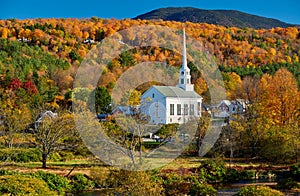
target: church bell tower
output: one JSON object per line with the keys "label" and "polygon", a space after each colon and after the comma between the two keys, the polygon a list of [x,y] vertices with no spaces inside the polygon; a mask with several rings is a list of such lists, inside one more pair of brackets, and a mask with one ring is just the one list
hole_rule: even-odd
{"label": "church bell tower", "polygon": [[183,29],[183,47],[182,54],[183,52],[182,61],[182,67],[180,68],[180,72],[179,79],[177,87],[184,89],[186,91],[194,91],[194,86],[195,85],[191,84],[191,79],[190,70],[187,65],[186,45],[186,40],[185,29]]}

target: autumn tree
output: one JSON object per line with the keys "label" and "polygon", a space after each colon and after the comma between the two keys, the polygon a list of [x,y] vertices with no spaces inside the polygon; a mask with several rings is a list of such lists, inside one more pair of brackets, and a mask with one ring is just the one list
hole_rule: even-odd
{"label": "autumn tree", "polygon": [[226,93],[229,98],[231,99],[235,99],[237,98],[236,94],[239,90],[240,92],[242,82],[240,76],[233,72],[231,73],[223,73],[223,78],[225,87],[227,91]]}
{"label": "autumn tree", "polygon": [[260,78],[256,77],[257,76],[251,77],[252,76],[247,76],[243,78],[241,86],[240,92],[236,92],[237,96],[243,98],[251,103],[253,103],[257,102],[260,94],[261,93],[260,90],[259,86]]}
{"label": "autumn tree", "polygon": [[1,38],[5,39],[9,37],[9,34],[10,32],[8,28],[2,28],[2,33]]}
{"label": "autumn tree", "polygon": [[[107,121],[99,123],[95,118],[94,114],[88,110],[82,109],[78,114],[75,114],[78,130],[85,143],[87,144],[89,148],[95,155],[100,157],[105,162],[111,164],[121,163],[122,166],[130,166],[130,169],[139,169],[139,167],[143,165],[143,161],[145,157],[143,155],[144,151],[142,143],[143,143],[142,137],[151,130],[156,128],[150,125],[150,127],[142,123],[142,119],[137,117],[121,115],[117,115],[113,121]],[[79,104],[79,108],[81,108]]]}
{"label": "autumn tree", "polygon": [[124,105],[128,105],[133,106],[140,105],[140,102],[141,92],[137,90],[133,89],[130,90],[126,92],[124,97],[121,100],[121,104]]}
{"label": "autumn tree", "polygon": [[260,102],[264,106],[261,111],[260,110],[261,115],[265,116],[271,120],[272,125],[285,127],[295,123],[299,112],[300,103],[299,102],[299,93],[297,83],[292,74],[286,69],[282,68],[275,73],[274,77],[270,77],[264,76],[261,81],[261,87],[263,91]]}
{"label": "autumn tree", "polygon": [[121,128],[121,134],[118,134],[118,138],[120,143],[124,148],[126,152],[126,154],[131,160],[131,166],[136,169],[143,164],[143,141],[142,137],[148,132],[150,132],[151,127],[148,126],[138,115],[134,117],[127,117],[124,115],[119,115],[115,118]]}
{"label": "autumn tree", "polygon": [[209,114],[205,113],[204,113],[200,119],[198,121],[196,134],[195,135],[198,154],[198,156],[202,156],[201,148],[202,142],[208,130],[208,129],[210,122],[210,118]]}
{"label": "autumn tree", "polygon": [[[299,93],[297,83],[292,74],[284,68],[282,68],[275,73],[273,77],[267,74],[264,74],[260,81],[258,99],[253,103],[251,107],[254,110],[247,110],[252,113],[248,117],[247,125],[244,133],[248,133],[248,138],[251,138],[252,148],[260,147],[260,156],[273,161],[278,161],[283,157],[290,158],[295,155],[297,150],[296,144],[299,143],[299,139],[294,136],[299,134],[297,129],[297,123],[299,120]],[[278,145],[282,148],[277,149]],[[294,149],[290,148],[295,145]],[[260,146],[256,145],[260,143]]]}
{"label": "autumn tree", "polygon": [[31,121],[31,114],[29,109],[26,104],[22,104],[18,106],[14,101],[14,100],[7,99],[3,101],[0,100],[0,118],[1,116],[0,130],[4,136],[3,138],[5,142],[5,144],[8,148],[12,148],[15,141],[16,136],[27,128]]}
{"label": "autumn tree", "polygon": [[263,116],[260,116],[258,112],[261,108],[261,104],[256,102],[252,102],[248,107],[245,114],[242,116],[237,117],[237,119],[233,122],[230,123],[235,126],[242,138],[238,138],[243,145],[241,149],[240,150],[243,154],[247,156],[247,155],[253,158],[257,157],[259,153],[264,142],[264,138],[267,134],[267,130],[270,128],[269,121],[268,119]]}
{"label": "autumn tree", "polygon": [[232,161],[232,157],[233,159],[237,153],[238,155],[238,150],[241,150],[241,143],[244,141],[241,141],[241,129],[240,124],[233,122],[235,123],[226,124],[228,125],[222,127],[222,131],[218,140],[215,146],[220,152],[224,153],[225,156],[230,158],[230,162]]}
{"label": "autumn tree", "polygon": [[35,122],[33,134],[28,138],[30,142],[34,145],[41,151],[42,155],[42,167],[45,168],[47,167],[47,160],[50,154],[62,148],[63,144],[63,139],[73,134],[75,129],[74,118],[73,120],[73,115],[68,113],[62,112],[57,115],[53,114],[48,111],[40,115]]}
{"label": "autumn tree", "polygon": [[163,143],[167,141],[173,137],[177,131],[179,127],[179,124],[172,123],[174,124],[166,124],[160,127],[156,133],[155,134],[160,137],[162,141],[161,142]]}

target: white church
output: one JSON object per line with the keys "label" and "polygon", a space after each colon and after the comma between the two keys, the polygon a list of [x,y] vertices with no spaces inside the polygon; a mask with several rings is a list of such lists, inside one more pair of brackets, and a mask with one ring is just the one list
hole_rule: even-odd
{"label": "white church", "polygon": [[164,124],[177,123],[182,124],[196,117],[201,117],[202,97],[194,91],[194,86],[191,82],[190,70],[187,65],[186,42],[185,31],[183,31],[183,52],[182,65],[177,86],[153,86],[148,89],[141,97],[141,113],[147,116],[150,124]]}

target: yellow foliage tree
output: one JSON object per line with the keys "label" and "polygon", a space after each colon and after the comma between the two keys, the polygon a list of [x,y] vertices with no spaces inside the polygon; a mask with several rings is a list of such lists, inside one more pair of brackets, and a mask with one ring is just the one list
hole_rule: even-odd
{"label": "yellow foliage tree", "polygon": [[2,33],[1,37],[4,39],[8,38],[8,36],[10,32],[8,28],[4,28],[2,29]]}
{"label": "yellow foliage tree", "polygon": [[287,69],[283,68],[277,71],[273,77],[268,76],[264,76],[261,80],[260,85],[263,92],[260,101],[263,107],[260,113],[265,116],[272,120],[272,124],[278,126],[288,126],[296,122],[297,118],[299,118],[299,111],[300,107],[298,85],[297,87],[297,82],[291,73]]}

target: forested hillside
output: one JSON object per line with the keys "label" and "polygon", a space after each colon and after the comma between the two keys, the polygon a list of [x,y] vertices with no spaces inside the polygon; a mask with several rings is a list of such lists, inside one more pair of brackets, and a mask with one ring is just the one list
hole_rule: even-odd
{"label": "forested hillside", "polygon": [[[1,67],[0,74],[9,81],[13,78],[18,78],[23,82],[39,71],[46,70],[49,77],[60,90],[62,92],[70,88],[73,80],[76,69],[88,52],[93,47],[104,38],[113,34],[118,31],[138,25],[160,25],[178,29],[186,28],[187,35],[191,36],[203,44],[206,49],[215,57],[217,64],[221,66],[224,71],[236,71],[240,76],[251,75],[261,75],[265,72],[273,74],[279,67],[286,67],[294,73],[295,77],[299,79],[300,30],[295,27],[254,30],[250,28],[241,29],[233,27],[226,27],[206,24],[204,23],[199,24],[187,22],[187,23],[159,21],[102,19],[94,17],[90,19],[44,19],[22,20],[12,19],[0,21],[0,34],[3,40],[1,42]],[[181,56],[159,48],[152,48],[150,47],[141,51],[135,51],[130,54],[136,62],[152,60],[151,61],[167,59],[168,64],[172,66],[179,66],[181,62]],[[42,52],[57,59],[55,64],[53,61],[44,62],[39,58],[35,58],[36,54],[25,52],[30,49]],[[116,80],[119,74],[115,74],[122,72],[127,68],[122,65],[115,65],[111,70],[112,74],[109,77],[112,82]],[[17,62],[22,62],[24,67],[21,75],[14,70],[21,69]],[[33,58],[43,65],[38,66],[31,62]],[[15,48],[16,54],[11,53],[8,44]],[[10,59],[13,54],[23,59],[16,62],[17,58]],[[7,70],[11,70],[8,75]]]}

